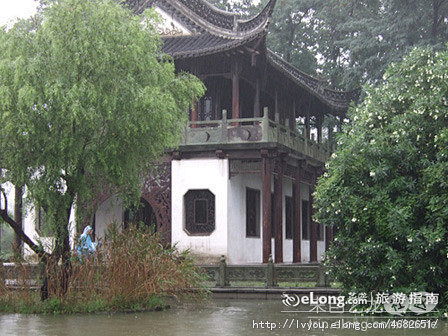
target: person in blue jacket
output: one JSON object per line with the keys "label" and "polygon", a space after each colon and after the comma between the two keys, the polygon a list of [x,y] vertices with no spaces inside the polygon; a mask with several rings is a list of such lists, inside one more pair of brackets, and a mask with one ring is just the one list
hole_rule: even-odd
{"label": "person in blue jacket", "polygon": [[93,242],[91,236],[93,231],[92,227],[89,225],[87,226],[86,226],[83,232],[78,241],[77,248],[77,252],[81,262],[83,257],[87,257],[90,255],[94,254],[96,251],[96,243]]}

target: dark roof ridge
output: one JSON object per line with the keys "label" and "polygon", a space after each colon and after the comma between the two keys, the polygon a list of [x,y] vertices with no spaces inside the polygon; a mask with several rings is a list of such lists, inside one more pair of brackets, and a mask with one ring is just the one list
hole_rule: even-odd
{"label": "dark roof ridge", "polygon": [[210,23],[215,24],[221,28],[222,28],[234,31],[244,31],[249,30],[248,27],[256,28],[269,20],[273,11],[277,0],[270,0],[266,5],[261,12],[250,18],[246,19],[242,19],[240,14],[223,10],[218,8],[206,0],[177,0],[194,12],[201,15],[200,10],[205,7],[211,11],[211,17],[220,16],[224,22],[215,21],[215,22],[210,21]]}
{"label": "dark roof ridge", "polygon": [[144,9],[153,5],[158,5],[164,7],[170,7],[174,9],[181,15],[188,19],[192,19],[195,24],[212,34],[218,36],[236,39],[244,39],[247,35],[251,35],[262,30],[266,31],[277,0],[270,0],[260,13],[248,19],[242,19],[239,14],[225,11],[217,8],[205,0],[127,0],[128,4],[133,7],[136,13],[140,12]]}
{"label": "dark roof ridge", "polygon": [[238,19],[237,22],[238,26],[237,29],[241,31],[251,30],[255,27],[257,27],[264,24],[266,29],[270,22],[271,17],[274,10],[275,6],[277,0],[270,0],[266,5],[261,12],[254,16],[248,19]]}

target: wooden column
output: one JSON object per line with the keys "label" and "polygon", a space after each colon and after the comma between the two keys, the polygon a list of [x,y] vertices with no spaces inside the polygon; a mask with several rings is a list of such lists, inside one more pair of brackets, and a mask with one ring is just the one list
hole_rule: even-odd
{"label": "wooden column", "polygon": [[255,91],[253,111],[253,115],[256,119],[257,118],[261,116],[260,103],[260,80],[259,76],[257,76],[255,84]]}
{"label": "wooden column", "polygon": [[283,185],[284,165],[285,163],[283,158],[279,157],[277,160],[278,166],[277,176],[274,180],[274,215],[275,237],[275,263],[283,263],[283,234],[282,230],[283,216],[282,218],[283,210]]}
{"label": "wooden column", "polygon": [[328,127],[328,141],[331,151],[333,148],[333,126],[330,124]]}
{"label": "wooden column", "polygon": [[[275,89],[274,106],[274,115],[276,115],[280,116],[279,106],[279,102],[278,91],[279,90]],[[280,119],[277,121],[280,122]]]}
{"label": "wooden column", "polygon": [[263,263],[268,263],[271,252],[271,210],[272,206],[271,201],[271,164],[269,155],[267,150],[262,150],[262,204],[263,208],[262,213],[263,217],[262,220],[263,252],[262,256],[263,260]]}
{"label": "wooden column", "polygon": [[314,185],[309,187],[309,204],[310,210],[309,208],[310,224],[310,262],[317,262],[317,224],[313,219],[314,212],[313,207],[313,202],[314,202],[312,194],[314,190]]}
{"label": "wooden column", "polygon": [[301,163],[298,165],[295,178],[295,182],[293,186],[293,200],[294,208],[293,241],[293,262],[297,263],[301,262],[301,206],[301,191],[300,187],[301,179]]}
{"label": "wooden column", "polygon": [[296,129],[296,103],[295,99],[293,99],[292,106],[291,116],[290,129],[294,131],[298,131]]}
{"label": "wooden column", "polygon": [[317,118],[317,141],[318,143],[322,143],[322,132],[323,116],[319,115]]}
{"label": "wooden column", "polygon": [[[191,120],[192,122],[196,122],[198,119],[198,101],[194,102],[191,114]],[[193,128],[195,128],[198,126],[194,124],[190,126]]]}
{"label": "wooden column", "polygon": [[338,117],[337,120],[338,120],[337,123],[337,132],[341,132],[342,130],[342,122],[341,117]]}
{"label": "wooden column", "polygon": [[239,60],[234,60],[231,71],[232,75],[231,74],[232,80],[232,119],[237,119],[240,117],[239,114],[240,109],[239,106],[240,106],[239,102],[240,98],[239,85],[240,65],[238,61]]}
{"label": "wooden column", "polygon": [[310,115],[309,110],[306,111],[305,120],[306,137],[309,141],[311,138],[311,134],[310,119]]}

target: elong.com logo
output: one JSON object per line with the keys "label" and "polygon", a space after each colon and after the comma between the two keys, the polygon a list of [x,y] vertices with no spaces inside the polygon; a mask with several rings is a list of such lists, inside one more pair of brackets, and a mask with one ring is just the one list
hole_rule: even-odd
{"label": "elong.com logo", "polygon": [[347,296],[337,295],[324,295],[311,292],[302,295],[282,293],[282,302],[286,307],[308,309],[301,312],[309,312],[320,313],[324,312],[335,313],[342,313],[346,312],[351,313],[388,313],[394,315],[402,316],[407,312],[411,312],[418,315],[426,314],[434,310],[438,303],[438,298],[439,294],[435,293],[421,292],[413,292],[408,295],[403,293],[370,293],[370,296],[366,293],[351,293]]}

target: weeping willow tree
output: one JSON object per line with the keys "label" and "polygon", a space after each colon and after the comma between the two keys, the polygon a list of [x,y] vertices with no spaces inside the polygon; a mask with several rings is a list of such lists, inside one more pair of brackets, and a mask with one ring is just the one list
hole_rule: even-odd
{"label": "weeping willow tree", "polygon": [[[153,11],[146,11],[143,16],[136,16],[114,0],[59,0],[47,2],[34,18],[18,22],[10,30],[0,29],[0,166],[2,170],[1,181],[26,186],[27,198],[45,210],[46,218],[54,228],[55,242],[51,257],[68,263],[70,254],[69,235],[69,217],[77,199],[87,203],[102,188],[110,188],[127,200],[135,199],[139,193],[142,173],[147,169],[150,162],[160,156],[165,148],[176,145],[181,128],[186,120],[189,105],[203,93],[203,86],[199,80],[184,73],[176,74],[172,60],[161,52],[161,41],[153,24],[157,19]],[[5,207],[0,210],[0,215],[33,251],[43,257],[50,257],[26,235],[21,228],[8,214]]]}

